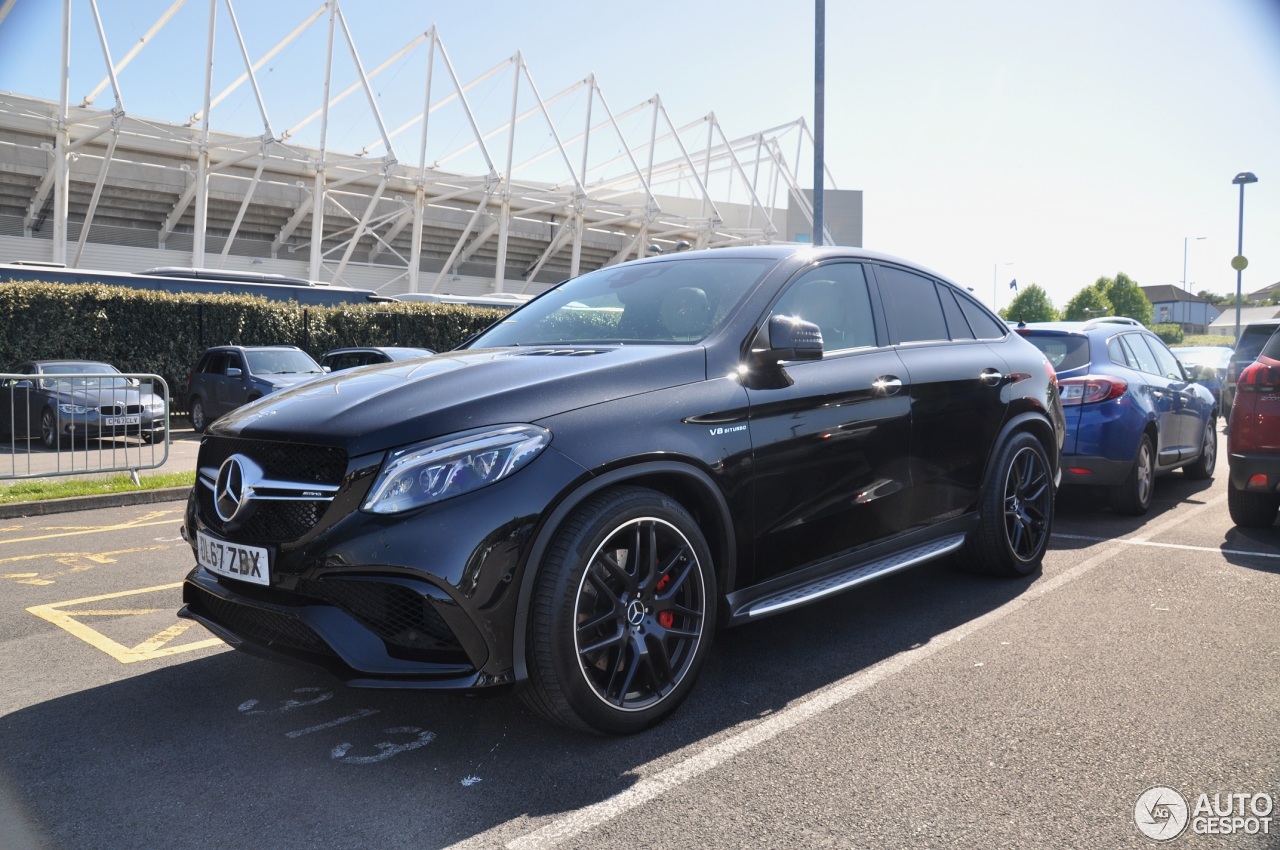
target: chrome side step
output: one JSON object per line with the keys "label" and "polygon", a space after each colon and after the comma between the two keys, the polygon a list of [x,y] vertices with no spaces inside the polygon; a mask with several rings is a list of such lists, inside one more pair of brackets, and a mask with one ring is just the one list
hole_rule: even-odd
{"label": "chrome side step", "polygon": [[844,591],[855,586],[936,558],[959,549],[964,544],[965,534],[956,534],[843,571],[822,578],[816,581],[786,590],[751,603],[741,613],[747,617],[758,617],[788,608],[806,604],[823,597]]}

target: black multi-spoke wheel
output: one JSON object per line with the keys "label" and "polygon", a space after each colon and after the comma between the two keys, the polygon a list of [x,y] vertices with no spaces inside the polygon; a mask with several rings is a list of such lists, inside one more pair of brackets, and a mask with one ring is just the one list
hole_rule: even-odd
{"label": "black multi-spoke wheel", "polygon": [[966,546],[966,559],[973,568],[996,575],[1018,576],[1027,575],[1038,568],[1046,551],[1052,526],[1055,498],[1054,482],[1049,462],[1041,444],[1029,433],[1016,434],[1004,445],[981,499],[979,528],[972,532]]}
{"label": "black multi-spoke wheel", "polygon": [[624,734],[646,728],[670,714],[689,691],[710,643],[715,614],[713,574],[707,545],[694,520],[683,507],[656,491],[625,486],[591,499],[564,524],[545,560],[533,606],[529,688],[525,689],[526,701],[546,717],[572,727],[610,734]]}

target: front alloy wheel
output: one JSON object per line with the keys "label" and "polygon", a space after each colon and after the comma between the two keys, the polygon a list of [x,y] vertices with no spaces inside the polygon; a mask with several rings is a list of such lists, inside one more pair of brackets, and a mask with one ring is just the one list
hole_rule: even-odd
{"label": "front alloy wheel", "polygon": [[52,409],[46,408],[41,415],[41,440],[45,448],[52,450],[59,448],[61,440],[58,428],[58,417]]}
{"label": "front alloy wheel", "polygon": [[625,734],[647,728],[672,713],[690,690],[709,647],[714,621],[713,576],[709,551],[697,524],[684,508],[659,492],[626,486],[594,497],[575,513],[560,531],[545,560],[533,606],[529,688],[524,691],[527,704],[547,718],[570,727],[606,734]]}

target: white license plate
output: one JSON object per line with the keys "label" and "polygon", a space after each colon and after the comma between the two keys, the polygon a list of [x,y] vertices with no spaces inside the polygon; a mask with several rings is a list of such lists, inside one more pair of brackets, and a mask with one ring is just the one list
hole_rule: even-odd
{"label": "white license plate", "polygon": [[107,426],[119,426],[140,425],[141,420],[140,415],[126,415],[128,416],[104,417],[104,424]]}
{"label": "white license plate", "polygon": [[197,532],[197,549],[198,561],[201,566],[213,573],[235,579],[268,586],[270,582],[268,556],[268,551],[261,547],[247,546],[217,539],[202,532]]}

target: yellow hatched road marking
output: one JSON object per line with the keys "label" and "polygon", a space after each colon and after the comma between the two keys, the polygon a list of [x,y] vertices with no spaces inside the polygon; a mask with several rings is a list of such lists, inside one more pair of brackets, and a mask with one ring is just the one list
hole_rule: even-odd
{"label": "yellow hatched road marking", "polygon": [[[128,522],[101,526],[50,526],[58,533],[43,534],[22,538],[0,539],[0,545],[35,541],[115,531],[119,531],[159,525],[167,525],[177,521],[177,517],[182,515],[183,511],[168,510],[150,512]],[[164,520],[156,520],[157,517],[170,517]]]}
{"label": "yellow hatched road marking", "polygon": [[165,609],[149,608],[125,609],[91,609],[72,611],[65,610],[73,606],[179,588],[181,582],[136,590],[125,591],[27,608],[28,612],[57,626],[123,663],[158,659],[183,652],[223,645],[221,640],[214,638],[172,646],[171,642],[183,634],[194,624],[188,621],[180,621],[133,647],[124,646],[79,621],[75,617],[137,615],[154,613]]}
{"label": "yellow hatched road marking", "polygon": [[43,586],[55,583],[52,579],[92,569],[96,566],[117,563],[115,556],[140,552],[164,550],[171,547],[162,546],[139,547],[100,553],[74,552],[53,552],[0,558],[0,565],[50,558],[70,569],[48,573],[0,573],[0,579],[14,580],[18,583]]}

